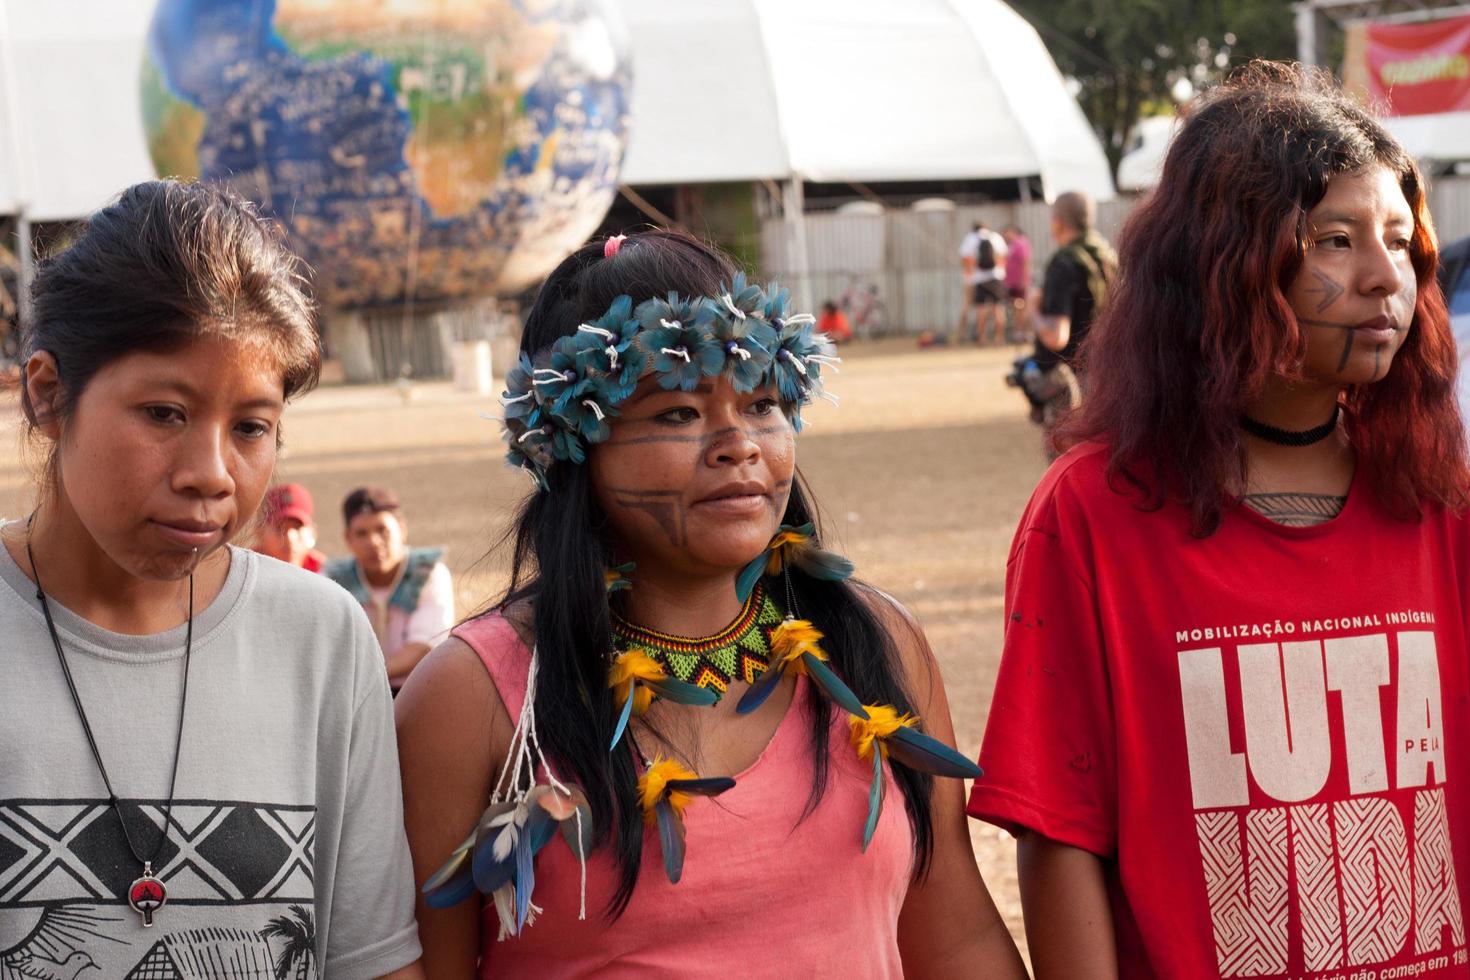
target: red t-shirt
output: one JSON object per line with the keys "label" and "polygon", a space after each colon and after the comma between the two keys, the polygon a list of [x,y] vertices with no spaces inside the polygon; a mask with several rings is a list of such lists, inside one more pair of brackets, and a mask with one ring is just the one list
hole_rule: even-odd
{"label": "red t-shirt", "polygon": [[852,336],[852,330],[848,318],[840,309],[832,313],[822,312],[818,322],[818,331],[827,335],[833,342],[844,342],[850,340]]}
{"label": "red t-shirt", "polygon": [[1393,520],[1359,477],[1341,514],[1316,528],[1282,527],[1241,506],[1229,509],[1212,537],[1193,538],[1183,506],[1144,511],[1124,484],[1109,490],[1101,450],[1086,447],[1063,456],[1043,478],[1022,519],[1007,566],[1005,649],[968,812],[1010,829],[1027,828],[1105,858],[1123,978],[1262,977],[1337,980],[1468,977],[1463,916],[1470,877],[1470,753],[1464,573],[1470,570],[1470,524],[1436,509],[1416,523]]}

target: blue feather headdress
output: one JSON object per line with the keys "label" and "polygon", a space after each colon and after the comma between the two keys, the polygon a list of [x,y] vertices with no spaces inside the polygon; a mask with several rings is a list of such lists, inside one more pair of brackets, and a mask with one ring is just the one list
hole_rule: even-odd
{"label": "blue feather headdress", "polygon": [[602,317],[585,324],[532,357],[523,354],[507,376],[507,390],[501,395],[509,464],[526,470],[544,490],[548,470],[557,462],[583,463],[589,446],[609,438],[609,421],[643,378],[654,374],[663,389],[691,391],[705,378],[724,377],[742,394],[771,385],[796,430],[801,428],[800,409],[818,397],[834,398],[823,391],[822,369],[839,363],[830,340],[816,330],[812,315],[788,313],[789,292],[773,283],[763,288],[738,273],[717,296],[688,298],[672,293],[634,305],[631,296],[620,296]]}

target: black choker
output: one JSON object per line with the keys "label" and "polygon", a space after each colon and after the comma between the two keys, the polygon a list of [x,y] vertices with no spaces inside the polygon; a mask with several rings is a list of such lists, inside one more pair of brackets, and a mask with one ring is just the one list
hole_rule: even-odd
{"label": "black choker", "polygon": [[1303,447],[1317,443],[1328,437],[1336,429],[1340,412],[1340,406],[1335,405],[1332,416],[1322,425],[1303,431],[1291,431],[1268,425],[1243,415],[1241,419],[1242,428],[1247,432],[1261,439],[1284,446]]}

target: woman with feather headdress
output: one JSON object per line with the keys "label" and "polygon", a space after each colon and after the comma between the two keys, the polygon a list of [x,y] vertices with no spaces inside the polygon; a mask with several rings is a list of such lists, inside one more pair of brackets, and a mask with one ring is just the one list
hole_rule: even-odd
{"label": "woman with feather headdress", "polygon": [[512,584],[491,611],[466,623],[416,671],[397,703],[408,831],[421,893],[419,925],[430,975],[480,976],[1021,977],[1021,962],[981,880],[963,821],[961,777],[979,772],[956,752],[940,675],[918,625],[887,596],[849,579],[851,564],[824,549],[794,463],[801,407],[819,395],[836,359],[808,316],[789,312],[786,291],[748,282],[719,251],[681,234],[653,232],[586,245],[551,274],[532,309],[503,401],[509,457],[535,483],[512,533]]}

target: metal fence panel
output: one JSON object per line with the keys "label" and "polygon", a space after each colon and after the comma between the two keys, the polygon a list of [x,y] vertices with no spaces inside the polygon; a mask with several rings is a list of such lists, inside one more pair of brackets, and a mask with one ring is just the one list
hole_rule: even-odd
{"label": "metal fence panel", "polygon": [[[764,218],[761,227],[761,270],[789,287],[799,308],[815,310],[824,301],[835,301],[846,310],[859,336],[953,330],[962,309],[963,293],[958,247],[964,234],[977,222],[984,221],[993,231],[1015,223],[1032,245],[1032,282],[1037,285],[1055,247],[1050,235],[1050,205],[1037,201],[961,206],[949,211],[890,210],[880,215],[806,214],[807,272],[799,275],[789,258],[792,230],[780,217]],[[1442,244],[1470,234],[1470,177],[1446,177],[1433,182],[1430,204]],[[1098,205],[1097,228],[1104,237],[1114,242],[1140,198],[1132,195]]]}
{"label": "metal fence panel", "polygon": [[1470,176],[1440,178],[1430,184],[1430,209],[1433,216],[1441,245],[1447,245],[1470,234]]}

